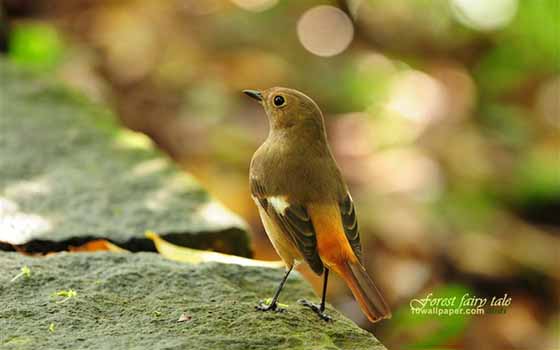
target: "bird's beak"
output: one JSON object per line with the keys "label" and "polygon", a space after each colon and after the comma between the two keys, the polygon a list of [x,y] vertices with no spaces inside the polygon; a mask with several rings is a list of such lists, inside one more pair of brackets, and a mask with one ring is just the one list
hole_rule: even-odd
{"label": "bird's beak", "polygon": [[243,94],[244,93],[250,97],[260,102],[264,101],[263,100],[263,97],[261,92],[256,90],[243,90]]}

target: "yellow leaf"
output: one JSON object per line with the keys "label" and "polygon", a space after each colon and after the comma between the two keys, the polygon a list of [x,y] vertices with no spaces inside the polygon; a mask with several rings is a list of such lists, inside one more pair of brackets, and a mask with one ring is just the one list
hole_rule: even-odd
{"label": "yellow leaf", "polygon": [[277,268],[285,265],[280,261],[266,261],[250,259],[233,255],[224,254],[215,252],[199,250],[177,246],[162,239],[159,235],[152,231],[146,231],[145,236],[153,241],[159,253],[170,260],[195,264],[206,262],[216,262],[241,265],[246,266],[257,266],[271,268]]}

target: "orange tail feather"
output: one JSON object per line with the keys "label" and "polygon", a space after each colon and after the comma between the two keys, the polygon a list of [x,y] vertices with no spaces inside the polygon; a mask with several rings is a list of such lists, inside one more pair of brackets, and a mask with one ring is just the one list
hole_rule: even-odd
{"label": "orange tail feather", "polygon": [[383,319],[391,318],[391,312],[387,304],[379,291],[367,273],[364,267],[357,261],[354,262],[348,261],[346,263],[336,266],[335,270],[344,280],[352,292],[359,304],[361,309],[370,321],[375,323]]}

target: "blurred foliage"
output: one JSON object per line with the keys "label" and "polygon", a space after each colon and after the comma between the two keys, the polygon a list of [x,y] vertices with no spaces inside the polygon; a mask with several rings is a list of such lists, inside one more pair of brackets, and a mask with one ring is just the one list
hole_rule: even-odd
{"label": "blurred foliage", "polygon": [[[390,337],[397,338],[415,339],[407,347],[411,349],[444,349],[445,345],[449,345],[449,349],[454,349],[453,342],[456,341],[465,330],[472,316],[466,315],[452,315],[438,318],[433,315],[412,314],[409,305],[405,304],[398,308],[395,312],[393,318],[395,325],[392,330]],[[434,289],[432,293],[440,298],[444,298],[460,300],[465,295],[472,295],[472,290],[462,285],[456,284],[449,284]],[[440,309],[454,309],[450,306],[445,306]],[[454,305],[458,306],[459,302]]]}
{"label": "blurred foliage", "polygon": [[[348,315],[375,332],[390,348],[545,349],[558,342],[560,221],[560,2],[556,0],[508,0],[490,1],[442,0],[397,0],[285,1],[265,0],[89,1],[85,0],[31,1],[5,0],[1,39],[7,37],[8,57],[34,70],[48,71],[91,98],[112,105],[127,127],[148,135],[233,210],[244,216],[254,227],[255,254],[258,259],[277,259],[262,229],[248,190],[247,173],[251,155],[268,133],[263,110],[240,94],[242,88],[265,88],[276,85],[294,87],[312,96],[323,109],[333,150],[356,200],[368,266],[396,310],[394,320],[371,326],[366,324],[346,288],[334,277],[328,298]],[[510,294],[514,302],[504,315],[461,317],[418,317],[411,315],[408,301],[423,294],[457,295],[467,292],[482,296]],[[309,26],[299,25],[310,8],[330,4],[328,16]],[[328,58],[318,55],[337,46],[343,50]],[[304,269],[303,273],[320,289],[320,280]],[[345,28],[341,16],[351,19],[351,28]],[[353,33],[349,43],[340,33]]]}
{"label": "blurred foliage", "polygon": [[13,61],[38,71],[41,71],[53,69],[60,61],[63,48],[61,41],[55,28],[46,24],[30,23],[22,26],[15,26],[10,34],[9,49],[8,47],[9,56]]}

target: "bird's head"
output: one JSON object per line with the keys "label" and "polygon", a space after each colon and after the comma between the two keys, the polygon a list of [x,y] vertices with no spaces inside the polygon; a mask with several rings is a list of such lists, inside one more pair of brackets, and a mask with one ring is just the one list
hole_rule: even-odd
{"label": "bird's head", "polygon": [[296,90],[282,87],[274,87],[262,91],[254,90],[242,90],[245,94],[258,101],[262,104],[269,120],[272,131],[289,129],[302,131],[306,130],[324,133],[324,124],[322,114],[316,103],[310,98],[304,94]]}

